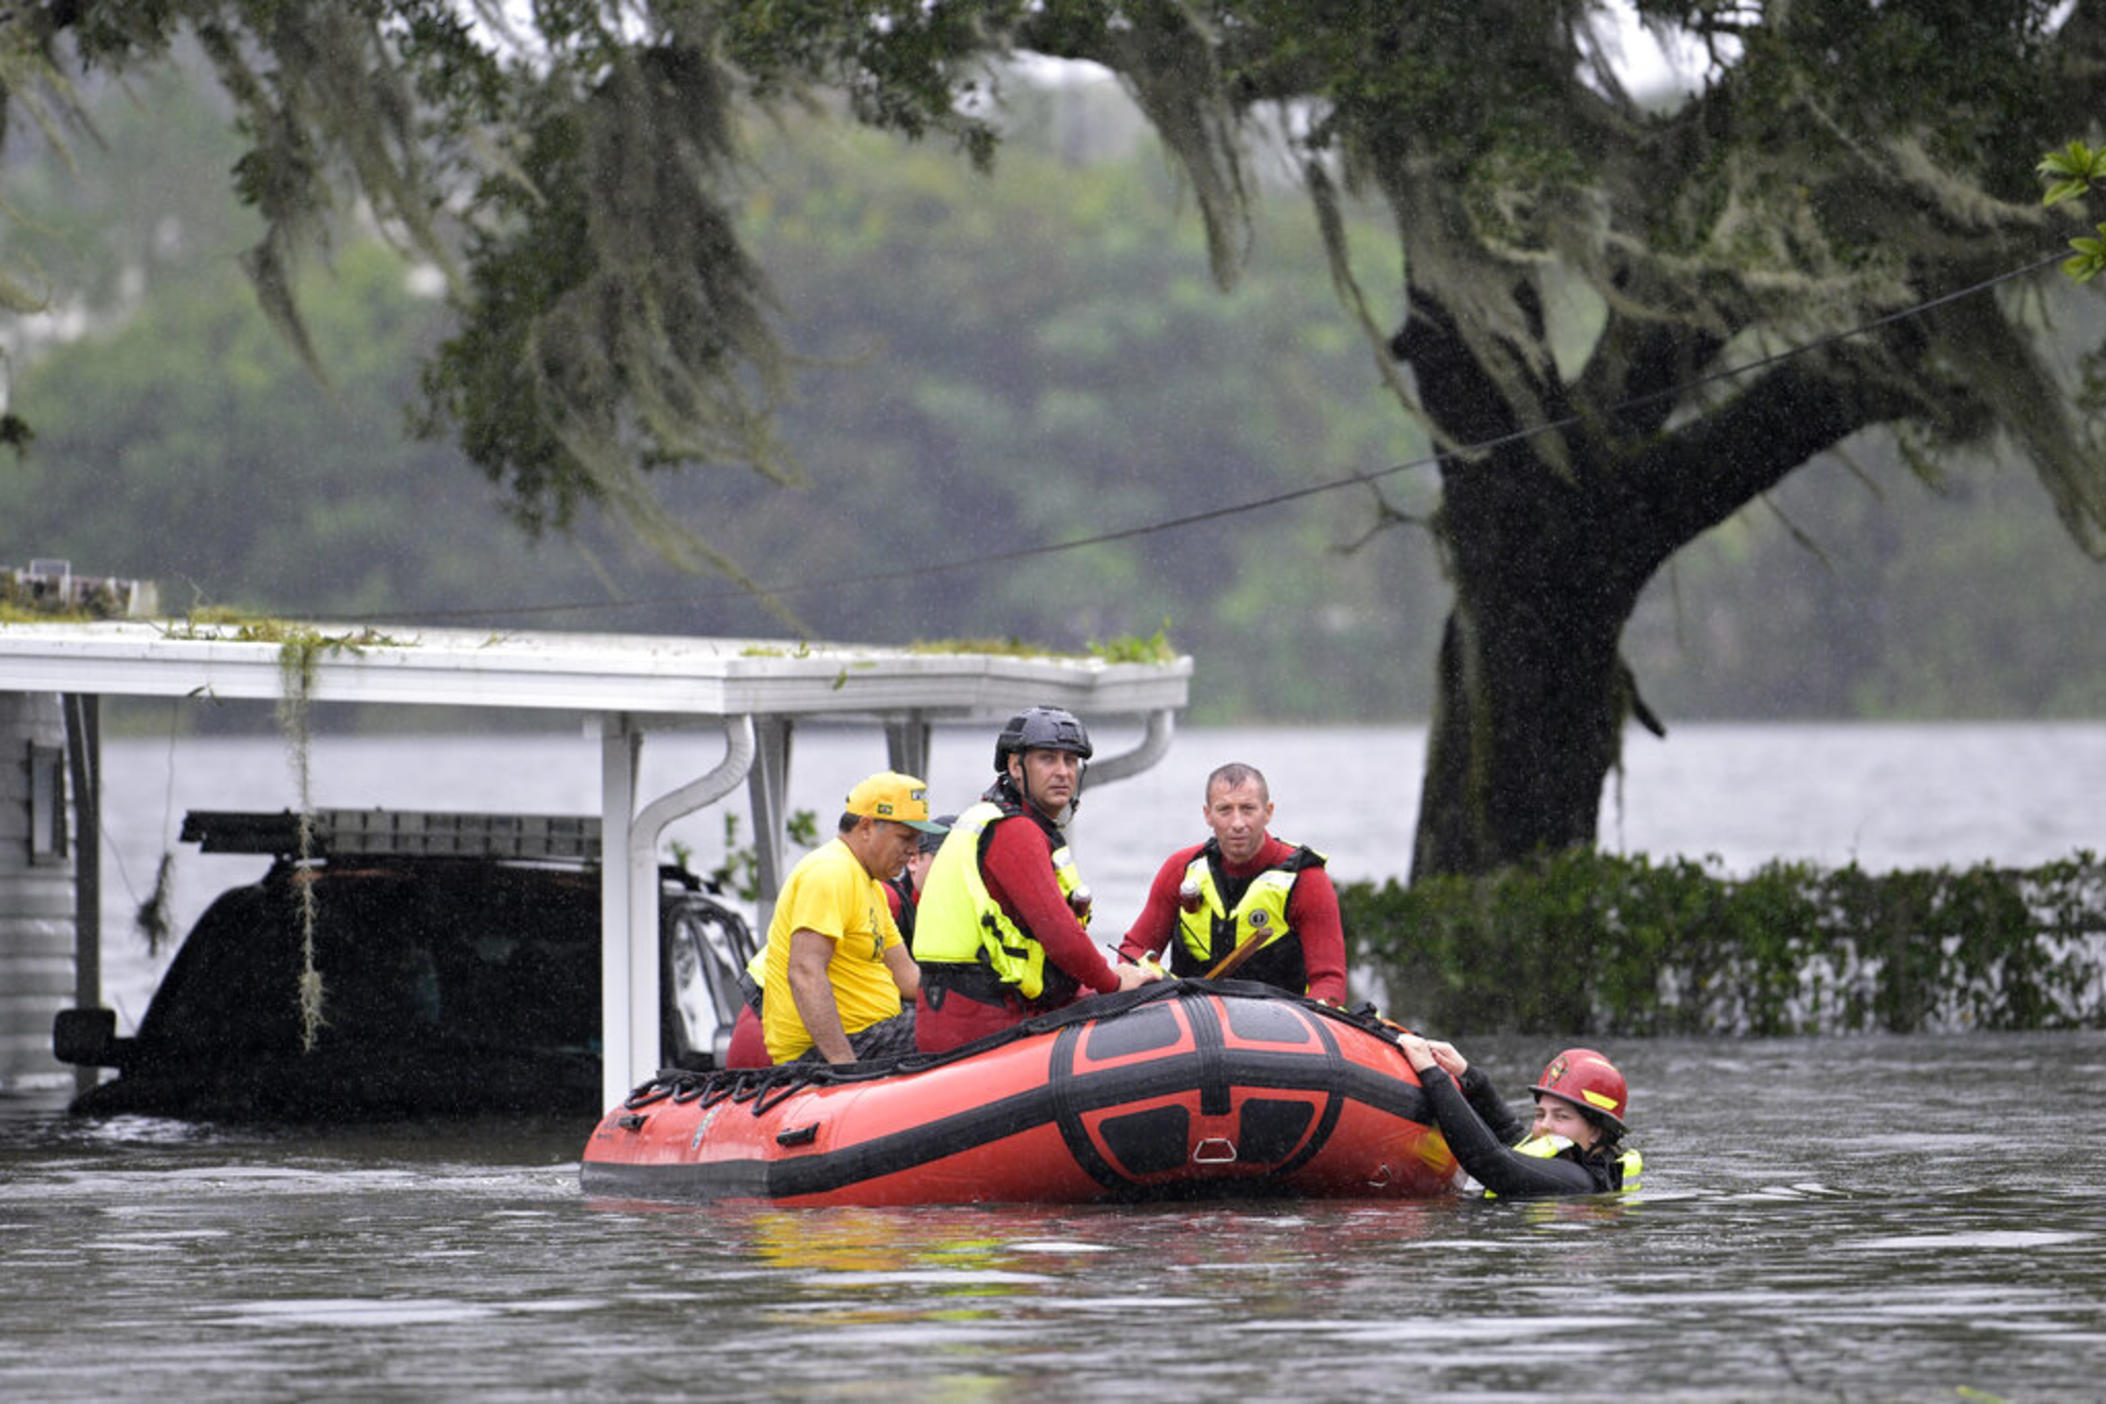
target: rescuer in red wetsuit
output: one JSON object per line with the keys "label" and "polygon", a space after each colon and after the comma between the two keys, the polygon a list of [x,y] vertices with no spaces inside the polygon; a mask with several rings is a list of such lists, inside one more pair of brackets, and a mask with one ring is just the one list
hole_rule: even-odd
{"label": "rescuer in red wetsuit", "polygon": [[732,1069],[764,1068],[772,1065],[767,1052],[757,1001],[750,998],[742,1004],[734,1023],[732,1036],[727,1047],[724,1067]]}
{"label": "rescuer in red wetsuit", "polygon": [[1231,978],[1258,981],[1341,1006],[1346,999],[1346,956],[1338,899],[1320,853],[1279,840],[1267,831],[1274,808],[1264,776],[1252,766],[1233,762],[1215,769],[1205,787],[1204,817],[1214,836],[1208,842],[1177,851],[1160,868],[1139,916],[1120,944],[1119,955],[1134,962],[1168,949],[1171,974],[1188,978],[1203,977],[1239,948],[1249,947],[1230,973]]}
{"label": "rescuer in red wetsuit", "polygon": [[1009,719],[994,749],[997,779],[977,803],[957,816],[928,874],[918,910],[913,950],[923,978],[916,1009],[917,1048],[939,1053],[1071,1002],[1085,992],[1108,993],[1135,987],[1157,976],[1130,965],[1111,966],[1087,935],[1087,898],[1058,821],[1072,808],[1092,746],[1080,721],[1062,709],[1036,706]]}

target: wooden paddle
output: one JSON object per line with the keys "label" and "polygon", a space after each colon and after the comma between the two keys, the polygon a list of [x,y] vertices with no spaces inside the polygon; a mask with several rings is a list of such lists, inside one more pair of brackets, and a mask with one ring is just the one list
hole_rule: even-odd
{"label": "wooden paddle", "polygon": [[1259,949],[1269,932],[1261,928],[1254,931],[1243,941],[1205,973],[1204,978],[1210,980],[1224,978],[1242,965]]}

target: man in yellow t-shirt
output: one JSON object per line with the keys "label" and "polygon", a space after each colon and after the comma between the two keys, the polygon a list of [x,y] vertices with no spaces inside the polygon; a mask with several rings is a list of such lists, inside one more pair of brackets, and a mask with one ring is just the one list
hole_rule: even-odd
{"label": "man in yellow t-shirt", "polygon": [[941,832],[931,821],[924,782],[892,771],[869,776],[850,792],[835,838],[799,860],[781,889],[767,936],[762,1008],[765,1042],[773,1063],[812,1058],[841,1063],[913,1051],[913,999],[919,987],[918,970],[890,914],[881,882],[901,871],[923,831]]}

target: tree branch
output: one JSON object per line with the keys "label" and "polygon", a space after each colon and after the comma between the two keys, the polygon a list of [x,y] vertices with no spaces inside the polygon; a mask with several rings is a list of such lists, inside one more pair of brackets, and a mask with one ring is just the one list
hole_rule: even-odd
{"label": "tree branch", "polygon": [[1924,402],[1884,376],[1840,374],[1809,356],[1785,362],[1761,376],[1731,401],[1710,410],[1639,455],[1618,478],[1624,518],[1633,539],[1646,547],[1634,560],[1648,574],[1677,549],[1778,484],[1791,471],[1866,427],[1920,416]]}

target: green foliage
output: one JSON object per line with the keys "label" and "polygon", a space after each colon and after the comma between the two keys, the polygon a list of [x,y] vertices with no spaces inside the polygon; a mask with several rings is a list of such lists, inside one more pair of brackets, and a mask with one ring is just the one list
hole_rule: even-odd
{"label": "green foliage", "polygon": [[5,220],[0,222],[0,261],[27,271],[54,311],[85,310],[94,315],[120,313],[136,300],[138,286],[198,272],[200,265],[227,266],[261,235],[260,221],[232,198],[225,176],[242,151],[241,143],[194,62],[168,65],[117,82],[99,74],[79,86],[82,120],[96,136],[60,151],[52,142],[17,141],[10,146]]}
{"label": "green foliage", "polygon": [[[1692,544],[1649,586],[1624,633],[1623,651],[1653,708],[1674,728],[1681,719],[2041,719],[2106,716],[2106,633],[2090,625],[2106,602],[2106,579],[2095,562],[2069,547],[2066,531],[2036,483],[2014,465],[1990,464],[1936,486],[1911,479],[1888,442],[1873,440],[1807,466],[1777,490]],[[2056,315],[2076,335],[2106,332],[2100,309],[2076,298]]]}
{"label": "green foliage", "polygon": [[[1192,722],[1390,719],[1424,714],[1425,692],[1408,678],[1432,656],[1448,594],[1417,518],[1435,509],[1431,480],[1400,475],[1383,486],[1397,526],[1359,551],[1373,500],[1364,489],[1058,556],[1008,562],[1005,549],[1173,516],[1424,452],[1365,369],[1365,350],[1324,284],[1320,243],[1294,200],[1266,199],[1254,212],[1255,253],[1234,299],[1210,290],[1205,249],[1109,85],[1013,93],[1000,180],[982,180],[949,154],[791,119],[759,141],[762,172],[738,207],[806,362],[806,392],[781,418],[811,489],[778,493],[755,480],[704,476],[668,490],[686,520],[734,524],[776,585],[884,574],[877,583],[797,597],[818,638],[955,640],[976,647],[1079,655],[1091,639],[1141,638],[1168,613],[1195,665]],[[525,548],[497,513],[501,498],[456,451],[401,434],[418,356],[446,336],[446,311],[383,246],[349,239],[301,285],[308,327],[331,378],[318,384],[260,317],[230,262],[256,231],[219,184],[238,147],[210,102],[174,78],[103,91],[93,113],[109,144],[23,162],[8,178],[21,215],[8,244],[88,302],[87,333],[18,358],[12,396],[44,433],[19,462],[0,455],[0,538],[15,558],[68,555],[84,568],[159,579],[167,601],[231,602],[271,614],[380,617],[576,602],[585,609],[526,618],[566,626],[774,633],[767,615],[730,589],[699,590],[593,522]],[[1667,718],[2106,716],[2106,646],[2097,569],[2071,551],[2042,496],[2012,466],[1919,488],[1890,449],[1852,445],[1852,465],[1829,459],[1680,554],[1647,595],[1624,642],[1647,698]],[[975,555],[996,565],[917,578],[901,568]],[[2096,337],[2087,303],[2056,310],[2071,335]],[[1348,206],[1353,246],[1377,248],[1386,235]],[[665,601],[612,614],[594,606],[625,597]]]}
{"label": "green foliage", "polygon": [[125,617],[129,606],[116,592],[97,581],[78,600],[68,600],[16,569],[0,568],[0,621],[10,623],[105,620]]}
{"label": "green foliage", "polygon": [[[768,416],[787,388],[787,368],[770,327],[770,290],[738,238],[728,170],[737,161],[733,79],[686,36],[668,35],[618,60],[572,72],[559,62],[515,134],[517,169],[491,173],[477,188],[471,207],[470,284],[458,331],[442,343],[421,377],[429,411],[419,426],[436,436],[457,428],[466,454],[503,489],[517,519],[531,530],[568,524],[579,501],[592,500],[673,558],[742,580],[736,562],[658,510],[640,473],[671,464],[747,463],[779,482],[791,476]],[[621,49],[612,33],[597,41]]]}
{"label": "green foliage", "polygon": [[[1177,647],[1196,658],[1195,720],[1396,714],[1395,659],[1431,655],[1434,609],[1393,608],[1439,591],[1437,562],[1427,549],[1338,550],[1366,532],[1366,495],[1342,492],[1248,516],[1043,557],[1025,550],[1288,490],[1315,477],[1410,457],[1421,447],[1365,370],[1366,351],[1323,282],[1321,245],[1298,208],[1267,206],[1256,215],[1260,248],[1233,300],[1212,290],[1202,238],[1177,220],[1159,170],[1145,154],[1077,165],[1056,152],[1110,146],[1104,130],[1122,115],[1105,88],[1064,90],[1019,114],[996,181],[973,181],[940,151],[900,150],[864,133],[813,140],[801,129],[760,146],[768,177],[747,211],[807,370],[805,395],[784,414],[785,437],[815,478],[811,494],[703,493],[697,484],[668,485],[666,499],[688,513],[736,511],[749,558],[813,563],[768,576],[869,579],[871,584],[796,601],[822,637],[872,636],[845,617],[852,608],[924,639],[1015,637],[1052,652],[1082,652],[1087,640],[1148,633],[1167,613],[1179,620]],[[894,584],[904,565],[985,559],[975,571]],[[1353,228],[1372,241],[1378,233],[1354,210]]]}
{"label": "green foliage", "polygon": [[2079,141],[2073,141],[2063,150],[2046,153],[2037,167],[2039,173],[2051,182],[2042,197],[2042,205],[2051,206],[2087,193],[2095,182],[2106,178],[2106,149],[2094,149]]}
{"label": "green foliage", "polygon": [[[2045,154],[2037,169],[2050,183],[2042,198],[2043,206],[2051,206],[2089,193],[2096,184],[2106,179],[2106,148],[2094,149],[2081,142],[2072,141],[2065,149]],[[2106,268],[2106,223],[2097,227],[2098,237],[2077,237],[2069,241],[2076,254],[2062,265],[2064,274],[2079,285],[2088,282]]]}
{"label": "green foliage", "polygon": [[1066,657],[1079,656],[1070,652],[1020,639],[1013,635],[1001,638],[966,638],[910,641],[905,647],[909,652],[935,655],[984,654],[1018,657]]}
{"label": "green foliage", "polygon": [[[757,847],[739,842],[740,819],[737,813],[727,810],[724,814],[724,849],[722,859],[705,877],[715,889],[740,897],[749,902],[758,900],[760,893]],[[790,843],[807,850],[816,847],[820,841],[816,812],[800,808],[790,815],[786,824],[786,835]],[[686,867],[686,856],[681,854],[679,861]]]}
{"label": "green foliage", "polygon": [[239,260],[263,309],[305,363],[322,367],[298,284],[302,260],[327,248],[356,204],[395,242],[446,271],[462,325],[424,361],[425,427],[452,431],[525,524],[563,523],[579,501],[591,501],[682,564],[737,576],[737,565],[658,507],[643,475],[657,466],[745,463],[778,477],[789,469],[769,419],[787,385],[767,287],[734,221],[741,116],[842,90],[860,121],[913,136],[949,132],[984,166],[994,142],[987,118],[966,112],[1004,8],[976,3],[919,13],[887,3],[800,5],[565,0],[524,11],[489,0],[437,5],[428,0],[165,0],[151,5],[21,6],[0,15],[0,117],[32,115],[55,136],[78,75],[157,75],[177,50],[200,53],[230,108],[241,146],[217,174],[260,219]]}
{"label": "green foliage", "polygon": [[1341,902],[1357,963],[1369,964],[1386,983],[1393,1015],[1445,1035],[1509,1030],[1571,1037],[1725,1033],[1763,1035],[1969,1028],[2044,1029],[2106,1026],[2106,863],[2088,853],[2025,871],[1978,867],[1879,875],[1780,862],[1734,880],[1685,859],[1662,863],[1577,850],[1478,878],[1444,877],[1400,885],[1341,884]]}
{"label": "green foliage", "polygon": [[[1019,178],[987,183],[949,155],[794,120],[760,146],[769,171],[740,208],[806,360],[807,395],[782,411],[785,439],[810,472],[810,490],[781,492],[751,477],[703,475],[667,488],[683,521],[735,525],[746,559],[768,562],[771,585],[881,575],[877,584],[796,596],[813,638],[1019,640],[1022,651],[1082,655],[1090,638],[1144,637],[1168,613],[1180,620],[1178,645],[1200,659],[1195,719],[1394,716],[1400,708],[1390,658],[1430,653],[1431,604],[1393,619],[1390,600],[1439,588],[1430,551],[1333,552],[1364,529],[1362,498],[1341,493],[1231,525],[1136,538],[1061,557],[1006,563],[1004,545],[1142,523],[1416,450],[1363,370],[1364,354],[1322,282],[1316,237],[1292,205],[1260,213],[1261,254],[1233,302],[1210,291],[1203,238],[1178,222],[1157,160],[1131,148],[1138,119],[1108,83],[1020,100],[1004,168]],[[589,517],[525,550],[459,452],[401,435],[418,355],[445,335],[445,311],[384,247],[352,241],[301,286],[307,325],[331,379],[319,385],[258,314],[225,257],[234,239],[194,246],[186,232],[212,223],[186,214],[164,262],[142,264],[144,294],[135,309],[30,358],[14,387],[44,432],[21,466],[0,464],[0,515],[19,554],[58,555],[159,580],[176,606],[221,601],[275,614],[382,617],[576,601],[580,612],[532,617],[551,625],[777,634],[781,628],[736,590],[684,580]],[[155,168],[161,183],[208,190],[228,151],[189,120],[171,120],[163,148],[143,115],[122,165]],[[125,216],[100,226],[50,206],[85,255],[100,237],[127,253],[152,239]],[[915,564],[994,554],[972,573],[913,579]],[[87,194],[117,187],[95,151],[81,151]],[[616,597],[661,601],[611,614],[594,607]]]}
{"label": "green foliage", "polygon": [[1166,618],[1157,630],[1146,636],[1124,635],[1102,641],[1090,641],[1089,650],[1093,656],[1112,663],[1167,663],[1179,656],[1168,637],[1170,621]]}

